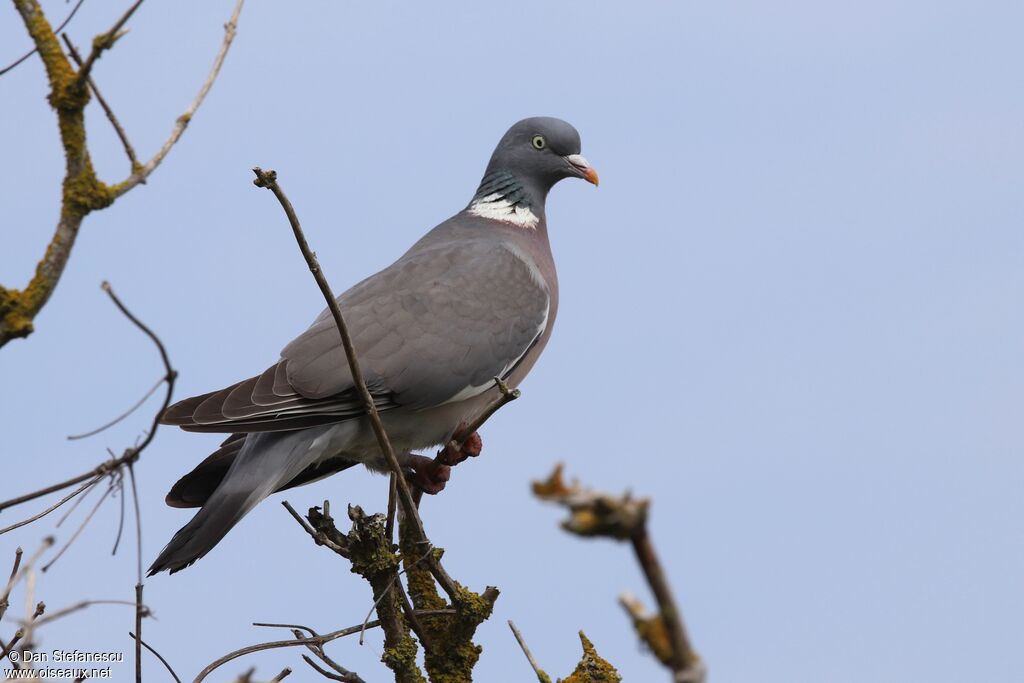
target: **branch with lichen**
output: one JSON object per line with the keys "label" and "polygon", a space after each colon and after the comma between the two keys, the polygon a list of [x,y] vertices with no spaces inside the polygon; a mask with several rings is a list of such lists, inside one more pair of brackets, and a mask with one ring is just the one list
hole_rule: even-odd
{"label": "branch with lichen", "polygon": [[[579,635],[583,649],[583,654],[575,670],[566,679],[558,679],[558,683],[618,683],[623,679],[614,666],[598,654],[593,644],[587,637],[584,632],[580,630]],[[551,683],[551,678],[539,665],[534,658],[522,634],[510,619],[508,624],[528,661],[533,669],[539,683]]]}
{"label": "branch with lichen", "polygon": [[650,500],[633,498],[628,492],[618,497],[588,489],[575,482],[565,484],[562,466],[558,465],[547,480],[533,482],[533,492],[540,499],[567,507],[571,516],[561,524],[564,530],[582,537],[604,537],[619,541],[629,540],[658,605],[657,614],[649,615],[638,599],[626,592],[619,600],[633,621],[634,628],[641,640],[671,673],[676,683],[703,683],[706,677],[706,668],[689,640],[682,617],[648,532],[647,523]]}
{"label": "branch with lichen", "polygon": [[[216,78],[235,34],[238,19],[244,0],[237,0],[232,16],[225,26],[225,36],[209,75],[185,113],[177,119],[170,136],[157,153],[146,164],[140,164],[130,151],[131,173],[125,180],[114,184],[107,184],[99,178],[93,166],[86,136],[85,110],[95,86],[90,76],[96,61],[103,52],[111,49],[125,31],[124,26],[143,0],[138,0],[121,16],[111,29],[95,38],[89,55],[76,67],[64,52],[50,23],[36,0],[12,0],[45,67],[50,89],[48,101],[57,114],[59,134],[65,158],[65,171],[62,183],[61,207],[56,230],[29,283],[21,290],[0,286],[0,347],[14,339],[26,337],[33,332],[34,320],[54,292],[66,266],[83,220],[89,213],[109,207],[118,198],[141,183],[157,168],[180,137]],[[111,110],[104,103],[104,109],[125,145],[126,151],[133,149]]]}
{"label": "branch with lichen", "polygon": [[[350,562],[352,572],[361,575],[371,586],[379,625],[384,629],[385,639],[382,661],[394,672],[396,682],[437,683],[468,683],[482,650],[473,640],[477,627],[491,615],[499,590],[489,586],[480,595],[455,582],[455,594],[450,603],[441,596],[434,576],[426,560],[430,557],[439,563],[444,550],[434,547],[423,550],[413,526],[407,523],[404,515],[399,518],[400,554],[396,552],[386,532],[386,517],[381,514],[367,516],[359,506],[349,506],[348,513],[353,526],[347,534],[337,530],[326,501],[324,507],[312,507],[304,520],[287,502],[284,506],[316,543],[326,547]],[[417,641],[423,646],[427,679],[416,663]],[[408,591],[402,581],[401,574],[405,575]]]}
{"label": "branch with lichen", "polygon": [[323,508],[312,507],[306,516],[315,537],[329,539],[329,547],[351,563],[351,571],[363,577],[371,586],[374,598],[374,606],[384,634],[384,651],[381,659],[395,674],[396,683],[427,683],[416,662],[417,646],[411,635],[410,627],[404,616],[399,591],[392,589],[399,580],[398,572],[400,560],[385,532],[386,516],[379,514],[367,516],[359,506],[348,506],[348,515],[353,525],[347,534],[343,534],[337,529],[326,502]]}
{"label": "branch with lichen", "polygon": [[[404,571],[406,575],[409,595],[416,610],[439,610],[452,609],[453,613],[421,618],[425,668],[432,683],[464,683],[472,680],[472,672],[482,652],[482,647],[472,641],[478,626],[490,617],[499,592],[497,588],[488,585],[482,593],[476,593],[456,582],[456,591],[449,604],[439,593],[430,570],[420,561],[424,552],[416,542],[411,526],[403,515],[399,519],[399,535]],[[439,563],[443,551],[438,548],[430,548],[427,552],[433,554]]]}

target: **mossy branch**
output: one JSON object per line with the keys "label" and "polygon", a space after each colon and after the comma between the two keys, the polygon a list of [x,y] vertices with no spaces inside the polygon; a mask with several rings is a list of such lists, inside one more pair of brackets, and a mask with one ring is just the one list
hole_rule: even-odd
{"label": "mossy branch", "polygon": [[579,634],[583,649],[583,655],[574,672],[560,683],[618,683],[622,681],[622,677],[612,665],[598,654],[594,646],[582,630]]}
{"label": "mossy branch", "polygon": [[[472,681],[472,672],[482,652],[483,647],[473,642],[477,627],[490,617],[499,592],[497,588],[489,586],[479,595],[456,582],[456,592],[450,603],[454,613],[420,619],[426,636],[424,662],[431,683],[467,683]],[[409,594],[417,611],[443,609],[449,606],[437,589],[432,573],[419,559],[413,530],[403,515],[399,520],[399,534],[404,568],[407,580]],[[439,563],[442,553],[441,549],[430,549]]]}
{"label": "mossy branch", "polygon": [[178,118],[169,138],[149,162],[140,166],[133,158],[131,174],[124,181],[111,185],[99,180],[92,163],[86,137],[85,110],[90,98],[90,72],[96,60],[103,51],[111,48],[124,31],[123,26],[142,2],[137,0],[112,28],[94,40],[93,49],[77,71],[62,49],[55,32],[36,0],[12,0],[44,65],[50,88],[48,100],[57,115],[59,133],[65,158],[65,172],[62,184],[61,207],[55,232],[29,283],[21,290],[0,286],[0,348],[11,340],[26,337],[33,332],[35,319],[54,292],[66,266],[83,220],[90,213],[110,206],[116,199],[143,182],[153,172],[180,137],[189,121],[215,80],[235,34],[235,28],[244,0],[237,0],[232,16],[225,28],[225,37],[211,71],[195,99],[183,115]]}
{"label": "mossy branch", "polygon": [[[567,485],[564,480],[562,466],[558,465],[547,480],[533,482],[533,492],[538,498],[567,507],[571,516],[561,524],[566,531],[582,537],[605,537],[620,541],[629,540],[658,605],[659,612],[649,616],[636,598],[626,594],[620,600],[632,619],[637,634],[672,674],[674,683],[703,683],[706,677],[706,668],[691,644],[680,612],[646,527],[650,500],[633,498],[628,492],[618,497],[590,490],[575,482]],[[575,679],[571,677],[565,681],[608,680],[612,679]],[[586,653],[588,643],[581,633]]]}
{"label": "mossy branch", "polygon": [[326,503],[323,508],[315,507],[310,509],[306,518],[315,533],[330,540],[336,552],[351,562],[351,571],[363,577],[372,587],[375,607],[384,635],[384,650],[381,660],[394,672],[396,683],[427,683],[416,661],[418,648],[411,634],[409,625],[403,615],[400,594],[392,588],[398,580],[399,559],[392,544],[385,533],[386,517],[380,514],[367,516],[359,506],[349,506],[348,515],[353,525],[346,535],[337,530]]}
{"label": "mossy branch", "polygon": [[[579,635],[583,649],[583,655],[576,668],[570,676],[564,679],[558,679],[558,683],[619,683],[623,679],[613,665],[598,655],[595,648],[584,632],[580,630]],[[539,683],[551,683],[551,678],[539,665],[534,658],[521,633],[511,620],[508,623],[519,645],[534,671]]]}

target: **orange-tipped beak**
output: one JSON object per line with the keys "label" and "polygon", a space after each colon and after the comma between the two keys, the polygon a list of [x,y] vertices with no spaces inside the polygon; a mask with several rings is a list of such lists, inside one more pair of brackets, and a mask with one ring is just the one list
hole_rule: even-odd
{"label": "orange-tipped beak", "polygon": [[581,155],[577,154],[573,154],[565,157],[571,166],[576,170],[580,177],[597,186],[599,185],[599,178],[595,169],[591,167],[585,158]]}

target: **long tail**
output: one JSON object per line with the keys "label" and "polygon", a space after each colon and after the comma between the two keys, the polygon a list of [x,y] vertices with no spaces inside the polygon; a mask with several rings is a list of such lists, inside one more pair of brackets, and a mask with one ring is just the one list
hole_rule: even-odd
{"label": "long tail", "polygon": [[312,464],[320,454],[316,446],[317,438],[325,428],[314,428],[300,431],[250,434],[245,437],[245,442],[223,479],[196,515],[175,534],[148,570],[149,577],[165,570],[173,573],[189,566],[209,552],[246,514],[265,498]]}

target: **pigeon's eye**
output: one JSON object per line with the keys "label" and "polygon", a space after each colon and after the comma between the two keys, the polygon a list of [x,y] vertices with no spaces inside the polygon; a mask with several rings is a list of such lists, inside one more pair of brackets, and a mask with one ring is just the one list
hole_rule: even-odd
{"label": "pigeon's eye", "polygon": [[546,147],[546,142],[543,136],[539,135],[535,135],[532,139],[532,144],[535,149],[541,150]]}

